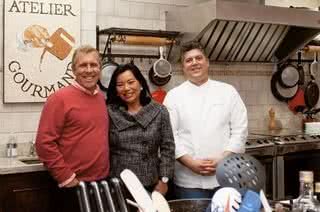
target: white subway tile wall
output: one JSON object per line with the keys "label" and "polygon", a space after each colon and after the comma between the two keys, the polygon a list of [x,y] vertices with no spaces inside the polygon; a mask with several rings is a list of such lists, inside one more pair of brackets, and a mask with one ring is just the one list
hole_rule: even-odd
{"label": "white subway tile wall", "polygon": [[[97,1],[81,1],[81,7],[82,11],[91,12],[96,12],[97,10]],[[111,0],[108,0],[108,5],[109,3],[109,1]]]}
{"label": "white subway tile wall", "polygon": [[95,47],[96,45],[96,36],[95,32],[94,34],[92,30],[82,30],[81,33],[81,43],[84,44],[90,44]]}
{"label": "white subway tile wall", "polygon": [[90,30],[91,31],[95,34],[96,26],[96,12],[88,11],[84,11],[86,10],[82,9],[81,14],[81,32]]}
{"label": "white subway tile wall", "polygon": [[[97,18],[100,15],[104,14],[105,15],[115,15],[115,6],[116,8],[115,2],[118,0],[107,0],[107,4],[106,1],[96,1],[97,9]],[[87,1],[90,2],[92,1]]]}
{"label": "white subway tile wall", "polygon": [[130,15],[130,2],[126,1],[115,1],[115,14],[116,16],[129,17]]}
{"label": "white subway tile wall", "polygon": [[[81,0],[82,15],[81,24],[81,43],[87,43],[95,46],[95,28],[97,24],[102,28],[117,27],[162,30],[166,30],[166,11],[173,11],[178,7],[183,7],[190,4],[201,2],[207,0],[98,0],[91,1]],[[210,74],[212,78],[232,84],[239,92],[247,107],[249,120],[249,129],[266,129],[268,122],[268,111],[271,107],[275,109],[276,113],[276,119],[281,121],[283,127],[301,128],[301,114],[295,115],[287,109],[287,104],[276,100],[271,93],[270,88],[270,82],[273,66],[269,64],[236,64],[234,63],[230,65],[222,64],[212,64]],[[10,133],[15,133],[19,144],[18,149],[21,154],[27,154],[26,145],[35,135],[41,110],[43,105],[42,103],[16,104],[4,104],[0,100],[0,156],[4,156],[4,149],[9,137]],[[294,1],[286,0],[265,0],[266,5],[287,6],[291,5],[298,6],[305,6],[316,8],[319,6],[320,0],[298,0]],[[168,90],[180,84],[185,80],[179,64],[173,64],[174,74],[171,80],[164,88]],[[146,60],[140,61],[138,60],[134,62],[141,67],[146,78],[151,65],[154,60],[150,61]],[[0,80],[0,96],[3,96],[2,80]],[[0,14],[3,14],[3,0],[0,3]],[[2,52],[0,52],[0,60],[1,68],[3,63],[2,58]],[[158,87],[150,84],[152,91]],[[3,70],[4,69],[0,68],[0,77],[2,78]],[[0,27],[3,31],[2,21],[1,19]],[[0,40],[2,40],[3,33],[0,33]],[[125,62],[117,58],[117,62]],[[0,43],[0,49],[2,49],[2,42]],[[129,58],[124,60],[128,62]]]}

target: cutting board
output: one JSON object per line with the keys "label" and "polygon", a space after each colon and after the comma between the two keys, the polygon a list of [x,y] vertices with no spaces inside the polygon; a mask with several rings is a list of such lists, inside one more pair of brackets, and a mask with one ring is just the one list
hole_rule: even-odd
{"label": "cutting board", "polygon": [[62,28],[58,28],[51,36],[44,50],[45,51],[47,51],[61,60],[63,60],[68,56],[72,49],[75,43],[75,41],[73,37],[67,32]]}

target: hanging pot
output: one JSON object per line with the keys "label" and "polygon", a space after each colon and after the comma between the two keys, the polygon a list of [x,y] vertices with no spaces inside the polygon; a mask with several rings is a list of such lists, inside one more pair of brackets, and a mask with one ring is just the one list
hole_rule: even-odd
{"label": "hanging pot", "polygon": [[298,90],[298,85],[293,86],[295,87],[289,88],[285,88],[280,85],[279,81],[280,75],[280,73],[281,72],[277,71],[272,75],[271,82],[271,90],[274,97],[280,101],[284,101],[286,102],[293,98],[296,94]]}
{"label": "hanging pot", "polygon": [[108,59],[103,61],[102,64],[101,72],[101,76],[98,82],[98,84],[101,90],[106,91],[107,91],[111,78],[111,77],[113,73],[116,69],[118,66],[118,64],[112,61],[110,57],[108,57]]}
{"label": "hanging pot", "polygon": [[300,79],[300,74],[298,68],[291,64],[283,64],[285,65],[278,66],[278,67],[280,74],[279,79],[279,83],[282,87],[287,88],[291,88],[297,85]]}
{"label": "hanging pot", "polygon": [[305,103],[308,108],[309,109],[313,108],[317,103],[319,99],[319,88],[316,82],[315,81],[314,74],[313,76],[314,70],[312,70],[315,66],[310,65],[309,67],[309,71],[311,79],[308,83],[305,89],[304,93]]}

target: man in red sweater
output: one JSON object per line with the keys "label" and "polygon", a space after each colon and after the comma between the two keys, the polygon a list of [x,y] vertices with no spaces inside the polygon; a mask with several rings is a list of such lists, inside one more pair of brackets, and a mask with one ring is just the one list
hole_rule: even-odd
{"label": "man in red sweater", "polygon": [[94,181],[104,179],[109,175],[109,143],[108,138],[109,120],[104,97],[97,85],[101,71],[101,61],[98,53],[94,47],[87,46],[82,46],[75,50],[72,60],[72,70],[76,80],[73,84],[61,89],[49,96],[43,108],[39,124],[36,141],[36,146],[37,154],[53,177],[58,183],[59,187],[63,187],[68,188],[77,186],[80,181]]}

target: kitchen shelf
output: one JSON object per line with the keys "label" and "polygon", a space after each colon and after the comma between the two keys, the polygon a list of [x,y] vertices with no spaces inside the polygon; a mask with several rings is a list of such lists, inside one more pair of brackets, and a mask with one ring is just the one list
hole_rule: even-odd
{"label": "kitchen shelf", "polygon": [[[98,51],[103,50],[99,47],[101,46],[100,42],[100,38],[103,39],[107,39],[104,46],[103,53],[101,53],[102,59],[106,57],[111,58],[115,57],[126,58],[159,58],[159,53],[154,55],[146,54],[112,54],[112,45],[116,39],[121,40],[125,41],[126,36],[149,37],[158,38],[165,38],[168,42],[169,49],[166,57],[168,60],[174,44],[178,42],[177,39],[180,34],[180,32],[173,31],[155,30],[130,29],[128,28],[114,28],[100,29],[99,26],[96,26],[96,47]],[[124,46],[127,43],[123,42]]]}

